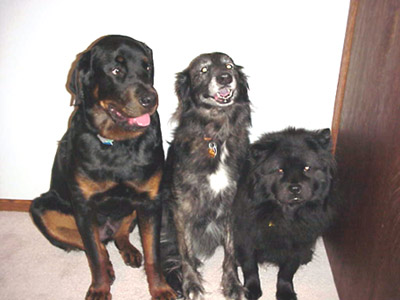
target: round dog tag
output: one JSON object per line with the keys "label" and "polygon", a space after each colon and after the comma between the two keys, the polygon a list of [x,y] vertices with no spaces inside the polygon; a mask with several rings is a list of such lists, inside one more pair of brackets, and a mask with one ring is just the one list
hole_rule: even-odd
{"label": "round dog tag", "polygon": [[212,142],[211,141],[208,145],[208,153],[211,158],[215,158],[217,156],[217,152],[218,152],[216,143]]}

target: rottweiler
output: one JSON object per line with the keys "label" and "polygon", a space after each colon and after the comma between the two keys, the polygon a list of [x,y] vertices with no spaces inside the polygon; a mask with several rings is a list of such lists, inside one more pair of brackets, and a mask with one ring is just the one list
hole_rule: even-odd
{"label": "rottweiler", "polygon": [[80,54],[72,66],[69,76],[67,87],[73,96],[75,109],[70,118],[68,129],[59,143],[52,171],[50,190],[34,200],[29,211],[35,224],[44,235],[52,244],[65,250],[82,250],[86,253],[92,276],[92,281],[85,299],[92,300],[111,299],[110,286],[115,278],[113,269],[105,244],[113,240],[126,264],[133,267],[139,267],[142,262],[142,255],[129,241],[129,234],[138,223],[143,248],[145,269],[152,299],[176,299],[175,293],[166,282],[161,271],[159,261],[159,250],[161,211],[161,202],[157,196],[164,165],[164,156],[158,111],[158,95],[153,85],[154,76],[152,50],[145,44],[126,36],[112,35],[103,37],[92,43],[87,50]]}

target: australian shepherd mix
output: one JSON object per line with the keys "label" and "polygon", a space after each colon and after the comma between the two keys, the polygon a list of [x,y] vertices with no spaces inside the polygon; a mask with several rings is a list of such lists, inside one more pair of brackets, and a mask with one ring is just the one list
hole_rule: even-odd
{"label": "australian shepherd mix", "polygon": [[163,194],[167,201],[162,237],[161,255],[164,259],[163,265],[167,280],[185,299],[202,299],[204,290],[201,276],[197,269],[201,264],[201,260],[211,256],[219,244],[224,247],[225,255],[223,266],[222,286],[224,294],[227,298],[242,298],[243,290],[234,271],[233,244],[231,230],[231,206],[235,194],[240,171],[245,160],[249,143],[248,137],[251,120],[246,76],[227,54],[220,53],[200,54],[184,71],[178,74],[175,89],[180,102],[174,115],[177,125],[168,153],[166,171],[163,182]]}

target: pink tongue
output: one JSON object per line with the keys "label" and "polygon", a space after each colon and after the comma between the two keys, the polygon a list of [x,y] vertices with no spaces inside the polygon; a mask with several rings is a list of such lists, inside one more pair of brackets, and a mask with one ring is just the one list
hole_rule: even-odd
{"label": "pink tongue", "polygon": [[219,93],[220,96],[225,97],[229,95],[230,91],[228,88],[224,88],[220,90]]}
{"label": "pink tongue", "polygon": [[149,114],[145,114],[136,118],[129,118],[128,120],[128,124],[131,125],[137,125],[143,127],[148,126],[150,123],[150,116]]}

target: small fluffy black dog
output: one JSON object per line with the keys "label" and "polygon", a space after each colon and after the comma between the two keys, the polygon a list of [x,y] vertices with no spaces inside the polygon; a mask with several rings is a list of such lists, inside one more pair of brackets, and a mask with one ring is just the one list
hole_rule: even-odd
{"label": "small fluffy black dog", "polygon": [[34,222],[46,238],[54,245],[66,250],[80,250],[85,251],[92,274],[92,281],[86,296],[87,300],[111,300],[110,287],[115,277],[114,272],[105,244],[113,239],[125,263],[133,267],[139,267],[142,262],[142,255],[129,241],[129,234],[138,223],[144,252],[144,263],[152,299],[165,300],[175,299],[174,291],[166,284],[159,263],[159,247],[161,212],[161,204],[157,196],[164,166],[164,156],[158,111],[158,95],[153,86],[153,63],[152,50],[143,43],[125,36],[112,35],[103,37],[95,42],[79,56],[73,67],[69,81],[69,88],[75,99],[76,110],[70,119],[70,126],[60,142],[53,166],[50,190],[33,201],[30,212]]}
{"label": "small fluffy black dog", "polygon": [[234,241],[237,260],[243,271],[247,299],[258,299],[262,295],[258,272],[258,263],[273,263],[279,267],[276,298],[280,300],[297,300],[293,285],[293,277],[300,265],[305,264],[311,261],[316,240],[328,227],[331,223],[334,209],[334,198],[332,192],[332,182],[335,164],[330,151],[330,130],[312,131],[290,128],[284,131],[264,135],[250,147],[248,162],[240,182],[234,204]]}
{"label": "small fluffy black dog", "polygon": [[249,142],[248,134],[251,121],[250,114],[250,102],[248,98],[248,87],[246,77],[241,70],[228,55],[221,53],[201,54],[191,62],[187,69],[177,75],[176,92],[179,99],[179,105],[174,116],[178,123],[174,133],[174,138],[169,148],[163,185],[163,194],[169,204],[164,215],[161,253],[167,282],[187,299],[201,299],[204,291],[201,276],[197,269],[201,263],[201,259],[209,257],[213,254],[217,246],[223,245],[225,252],[222,285],[225,296],[233,298],[243,294],[243,289],[235,273],[231,227],[231,207],[236,191],[238,178],[247,154]]}

